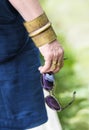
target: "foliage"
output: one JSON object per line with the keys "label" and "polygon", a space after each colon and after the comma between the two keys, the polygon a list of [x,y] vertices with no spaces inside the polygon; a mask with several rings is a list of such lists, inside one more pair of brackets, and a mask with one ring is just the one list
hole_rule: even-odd
{"label": "foliage", "polygon": [[88,96],[86,96],[87,92],[87,90],[83,87],[85,87],[83,81],[79,80],[79,79],[76,75],[75,70],[74,68],[77,61],[77,59],[75,57],[71,48],[67,46],[67,42],[66,44],[65,39],[63,42],[63,38],[61,35],[59,38],[61,42],[66,49],[65,50],[65,56],[69,57],[68,58],[68,60],[64,61],[64,66],[62,70],[58,73],[55,76],[56,81],[56,85],[55,92],[56,96],[60,102],[63,106],[65,105],[71,100],[73,91],[76,91],[76,97],[75,101],[70,107],[63,111],[58,113],[59,118],[61,122],[63,129],[64,130],[82,130],[88,130],[89,126],[88,120],[89,116],[89,110],[88,112],[89,107]]}
{"label": "foliage", "polygon": [[[55,94],[60,103],[63,106],[69,102],[71,100],[73,91],[76,91],[76,98],[73,104],[68,108],[63,111],[58,113],[59,120],[61,121],[62,126],[63,130],[89,130],[89,73],[88,75],[89,69],[89,64],[87,59],[89,58],[89,31],[89,19],[88,15],[89,9],[88,7],[89,1],[83,1],[77,0],[73,1],[69,0],[59,0],[51,1],[53,0],[46,1],[48,0],[42,1],[40,0],[44,9],[47,13],[51,20],[58,35],[58,38],[64,48],[65,55],[68,59],[64,61],[64,66],[62,70],[59,73],[55,74],[56,83]],[[70,35],[71,39],[69,43],[67,39],[67,37],[68,39]],[[87,45],[87,47],[84,46]],[[55,7],[57,8],[52,8]]]}

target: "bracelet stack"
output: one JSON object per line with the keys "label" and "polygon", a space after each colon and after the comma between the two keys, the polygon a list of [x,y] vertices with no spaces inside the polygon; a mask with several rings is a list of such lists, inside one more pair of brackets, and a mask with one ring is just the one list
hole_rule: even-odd
{"label": "bracelet stack", "polygon": [[45,44],[53,42],[55,39],[56,41],[56,35],[51,25],[51,24],[48,19],[45,13],[42,14],[38,17],[33,20],[28,22],[24,22],[24,25],[29,34],[29,35],[32,39],[37,47],[39,47]]}

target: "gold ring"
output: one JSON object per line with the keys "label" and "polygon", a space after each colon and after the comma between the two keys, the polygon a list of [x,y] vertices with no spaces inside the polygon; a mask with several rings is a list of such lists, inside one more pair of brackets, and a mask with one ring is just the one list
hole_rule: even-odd
{"label": "gold ring", "polygon": [[58,61],[57,66],[60,66],[61,63],[59,62]]}
{"label": "gold ring", "polygon": [[51,69],[54,70],[57,64],[56,60],[55,62],[54,60],[52,63]]}
{"label": "gold ring", "polygon": [[54,70],[55,69],[55,65],[53,64],[52,63],[51,69]]}
{"label": "gold ring", "polygon": [[52,64],[55,65],[58,63],[55,61],[53,61]]}

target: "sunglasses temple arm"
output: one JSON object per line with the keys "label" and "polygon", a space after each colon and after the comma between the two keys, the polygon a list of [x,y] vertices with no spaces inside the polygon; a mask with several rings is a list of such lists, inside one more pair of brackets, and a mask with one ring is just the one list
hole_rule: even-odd
{"label": "sunglasses temple arm", "polygon": [[73,97],[72,101],[70,101],[67,105],[62,108],[61,107],[61,111],[67,108],[68,107],[74,102],[75,98],[76,91],[73,92]]}

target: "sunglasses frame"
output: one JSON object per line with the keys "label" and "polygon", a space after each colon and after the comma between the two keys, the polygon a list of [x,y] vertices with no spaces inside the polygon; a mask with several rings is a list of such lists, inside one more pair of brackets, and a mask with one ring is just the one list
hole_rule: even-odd
{"label": "sunglasses frame", "polygon": [[[46,90],[47,92],[49,92],[49,95],[44,98],[47,105],[49,106],[49,108],[51,108],[52,110],[59,112],[67,108],[67,107],[70,106],[74,101],[75,100],[75,94],[76,94],[76,91],[73,92],[73,97],[72,100],[68,104],[63,107],[61,105],[55,96],[55,95],[53,91],[55,86],[55,80],[53,81],[53,85],[51,90],[47,90],[47,89],[45,89],[44,85],[43,80],[45,80],[45,83],[46,81],[44,77],[44,74],[42,74],[42,76],[41,76],[41,84],[43,87],[44,90]],[[48,105],[48,103],[46,102],[46,98],[48,98],[48,97],[52,97],[54,101],[56,102],[56,104],[59,106],[59,110],[57,110],[57,109],[53,108],[52,107]],[[45,73],[45,74],[52,74],[53,75],[53,73],[51,72],[50,73]],[[54,106],[55,106],[55,103]],[[44,78],[44,79],[43,78]]]}

